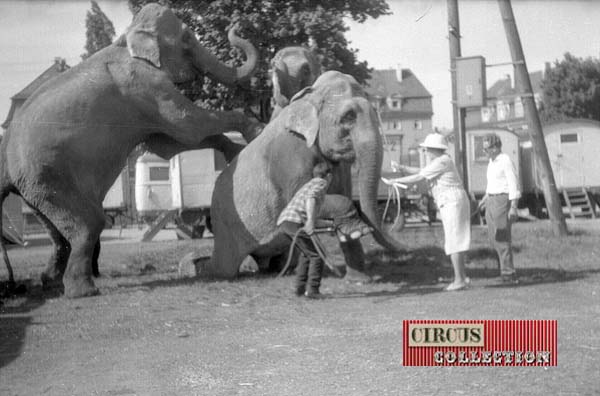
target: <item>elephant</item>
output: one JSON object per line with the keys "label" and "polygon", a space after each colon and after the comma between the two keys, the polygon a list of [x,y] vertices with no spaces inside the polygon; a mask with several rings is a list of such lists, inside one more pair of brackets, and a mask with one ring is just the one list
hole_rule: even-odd
{"label": "elephant", "polygon": [[[105,221],[102,205],[103,198],[125,164],[127,156],[138,144],[145,143],[150,150],[167,158],[185,149],[215,147],[223,149],[229,144],[221,133],[234,130],[251,135],[263,126],[240,113],[203,110],[181,94],[176,84],[191,81],[206,73],[225,85],[248,82],[256,67],[258,54],[254,46],[230,30],[229,41],[245,53],[246,61],[239,67],[232,67],[222,63],[198,42],[192,31],[181,22],[169,8],[156,4],[149,4],[142,8],[134,17],[127,31],[112,44],[44,84],[24,103],[18,115],[11,123],[0,145],[0,205],[10,192],[20,195],[47,229],[55,248],[41,277],[44,284],[63,282],[65,296],[71,298],[94,295],[99,292],[92,279],[92,268],[99,255],[100,237]],[[6,263],[8,259],[4,246],[0,244]]]}
{"label": "elephant", "polygon": [[[293,97],[291,103],[274,119],[270,121],[257,138],[244,148],[216,180],[211,206],[212,230],[214,237],[214,248],[212,258],[203,269],[210,276],[229,278],[235,277],[243,260],[249,255],[258,261],[286,252],[290,242],[278,229],[276,223],[278,216],[299,188],[312,178],[312,170],[317,163],[326,162],[333,170],[334,179],[327,193],[350,197],[351,175],[338,169],[349,169],[348,164],[356,161],[359,168],[359,192],[362,217],[373,229],[375,240],[385,247],[397,251],[403,248],[380,230],[376,207],[376,196],[381,167],[383,149],[376,116],[363,89],[353,77],[333,70],[322,74],[311,87],[306,88]],[[340,244],[347,263],[346,277],[365,280],[363,251],[359,240],[350,240]]]}
{"label": "elephant", "polygon": [[291,46],[282,48],[276,53],[271,62],[271,67],[273,91],[273,95],[272,99],[273,105],[272,120],[276,117],[284,107],[288,105],[292,97],[304,88],[312,85],[317,78],[321,73],[321,65],[316,55],[310,50],[301,46]]}

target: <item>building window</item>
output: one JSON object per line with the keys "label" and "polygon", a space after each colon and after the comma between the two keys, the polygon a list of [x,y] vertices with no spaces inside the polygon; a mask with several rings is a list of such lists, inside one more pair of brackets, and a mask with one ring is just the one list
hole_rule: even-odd
{"label": "building window", "polygon": [[392,124],[392,128],[395,130],[401,130],[401,122],[398,121],[394,121]]}
{"label": "building window", "polygon": [[560,142],[563,143],[577,143],[578,141],[578,135],[577,133],[573,133],[571,134],[561,134],[560,137]]}
{"label": "building window", "polygon": [[495,108],[493,107],[482,107],[481,110],[481,116],[482,122],[492,122],[494,119],[495,112]]}
{"label": "building window", "polygon": [[520,118],[524,117],[524,109],[523,104],[521,98],[517,98],[515,101],[515,118]]}
{"label": "building window", "polygon": [[398,109],[400,108],[400,104],[399,100],[392,100],[391,103],[391,107],[394,109]]}
{"label": "building window", "polygon": [[414,128],[417,130],[421,130],[423,129],[423,125],[421,120],[415,120],[414,123]]}
{"label": "building window", "polygon": [[497,119],[500,121],[508,119],[510,115],[510,105],[501,101],[499,101],[496,106],[497,110]]}
{"label": "building window", "polygon": [[149,181],[169,181],[169,167],[167,166],[153,166],[149,167]]}

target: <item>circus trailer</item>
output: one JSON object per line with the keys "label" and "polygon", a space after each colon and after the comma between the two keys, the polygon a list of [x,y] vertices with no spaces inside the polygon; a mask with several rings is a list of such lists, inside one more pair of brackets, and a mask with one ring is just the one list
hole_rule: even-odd
{"label": "circus trailer", "polygon": [[[557,189],[559,193],[563,207],[563,213],[573,218],[578,217],[596,217],[599,208],[600,198],[600,164],[597,160],[600,156],[600,122],[594,120],[580,119],[572,119],[543,124],[544,137],[549,158]],[[522,155],[524,162],[522,173],[527,192],[529,186],[538,192],[538,196],[543,200],[541,193],[542,188],[532,147],[531,141],[528,140],[522,143]]]}
{"label": "circus trailer", "polygon": [[136,162],[135,179],[135,202],[138,215],[142,221],[148,223],[154,221],[158,216],[164,212],[172,209],[172,197],[171,186],[170,165],[169,161],[151,153],[145,153],[138,158]]}
{"label": "circus trailer", "polygon": [[[227,164],[222,152],[212,149],[184,151],[170,159],[170,167],[172,194],[172,208],[178,211],[178,235],[185,237],[198,238],[202,237],[205,228],[210,225],[210,206],[216,179]],[[227,132],[226,136],[235,143],[245,145],[246,143],[241,134],[236,132]]]}
{"label": "circus trailer", "polygon": [[107,227],[114,225],[115,219],[119,216],[124,215],[127,211],[127,194],[129,191],[128,172],[126,167],[119,175],[108,191],[103,201],[103,207],[107,223]]}

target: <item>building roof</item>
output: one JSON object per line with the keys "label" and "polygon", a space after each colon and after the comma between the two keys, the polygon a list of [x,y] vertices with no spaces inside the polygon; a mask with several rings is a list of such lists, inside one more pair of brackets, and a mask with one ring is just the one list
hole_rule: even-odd
{"label": "building roof", "polygon": [[366,88],[367,93],[372,96],[385,98],[397,96],[404,98],[429,98],[432,96],[414,74],[410,69],[401,69],[401,73],[402,81],[398,80],[397,70],[393,69],[386,69],[384,70],[373,70],[371,77],[367,82],[368,86]]}
{"label": "building roof", "polygon": [[13,100],[17,99],[21,99],[25,100],[38,88],[47,81],[59,74],[70,68],[66,63],[65,59],[61,58],[56,58],[53,64],[29,84],[19,92],[12,97]]}
{"label": "building roof", "polygon": [[[506,96],[513,96],[518,93],[512,83],[511,75],[506,75],[506,78],[496,81],[487,91],[487,98],[500,99]],[[530,79],[532,87],[534,93],[538,93],[542,90],[541,86],[543,78],[543,71],[537,71],[529,74]]]}
{"label": "building roof", "polygon": [[47,81],[70,68],[66,63],[65,59],[57,57],[52,65],[20,91],[11,97],[12,102],[6,119],[1,126],[6,129],[11,121],[17,108],[36,90]]}

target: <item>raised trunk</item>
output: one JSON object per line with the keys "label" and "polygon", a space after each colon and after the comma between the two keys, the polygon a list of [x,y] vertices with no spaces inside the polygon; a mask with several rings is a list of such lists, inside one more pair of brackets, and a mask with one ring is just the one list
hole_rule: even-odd
{"label": "raised trunk", "polygon": [[248,41],[239,37],[235,33],[235,27],[228,32],[228,38],[231,44],[244,52],[247,58],[245,63],[239,67],[235,67],[229,66],[221,62],[218,58],[199,43],[193,47],[193,56],[194,62],[198,68],[212,75],[215,79],[224,84],[231,85],[248,81],[256,69],[258,58],[258,53],[255,47]]}

